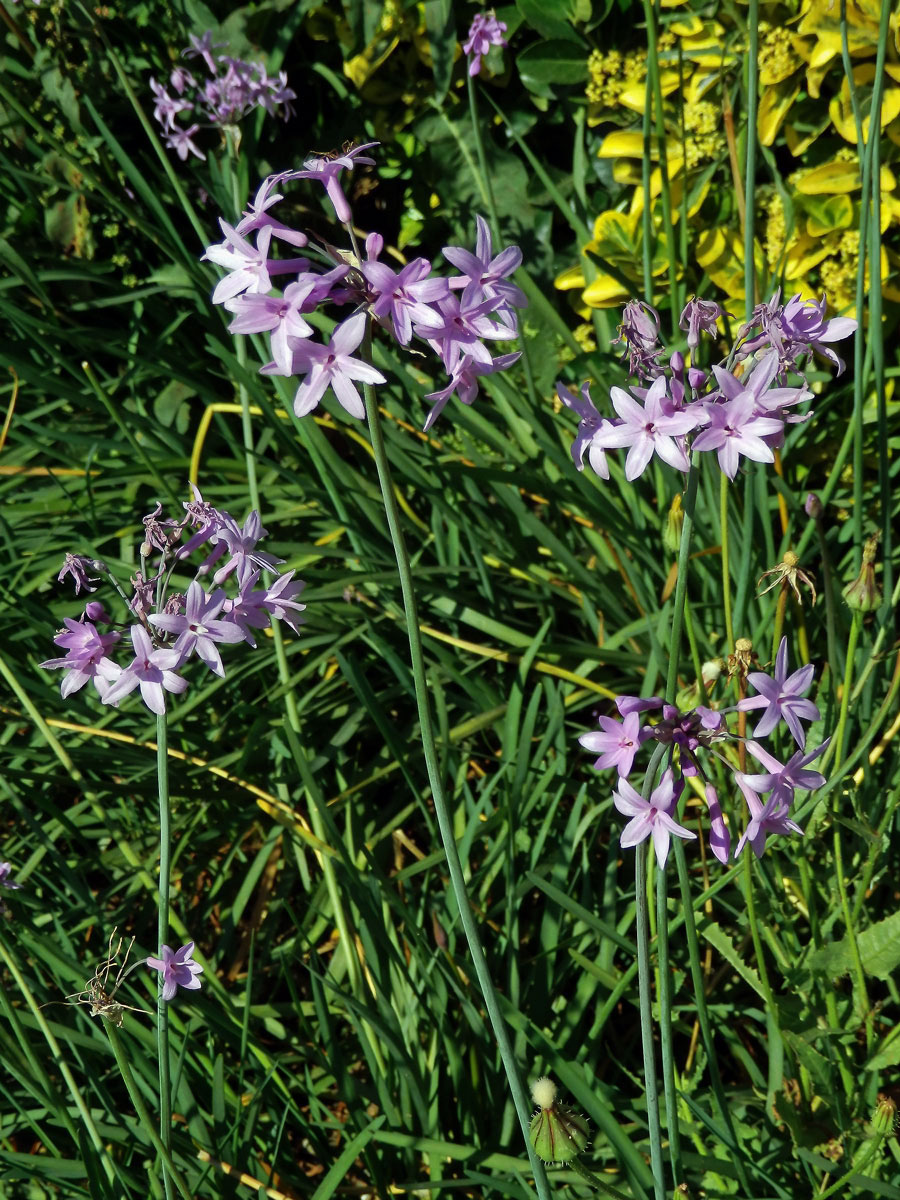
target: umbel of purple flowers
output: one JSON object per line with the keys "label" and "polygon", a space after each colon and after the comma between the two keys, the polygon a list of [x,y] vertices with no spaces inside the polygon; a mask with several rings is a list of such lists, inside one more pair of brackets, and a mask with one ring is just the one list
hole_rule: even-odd
{"label": "umbel of purple flowers", "polygon": [[[729,860],[731,841],[716,788],[708,777],[711,756],[727,768],[747,806],[750,820],[736,847],[735,857],[749,844],[758,858],[762,855],[769,834],[803,833],[791,816],[796,791],[812,791],[826,783],[822,774],[805,768],[826,749],[830,738],[811,752],[805,752],[806,732],[801,722],[819,720],[817,705],[805,697],[813,681],[814,669],[811,664],[788,674],[787,643],[783,637],[776,659],[774,676],[755,671],[746,677],[758,694],[741,699],[735,707],[717,711],[701,706],[685,714],[656,697],[644,699],[622,695],[615,701],[621,720],[606,716],[599,717],[600,730],[580,736],[580,745],[600,755],[594,765],[597,770],[616,768],[619,778],[613,801],[618,811],[630,818],[620,836],[620,845],[627,849],[652,836],[659,866],[664,867],[672,835],[691,840],[697,835],[677,822],[675,814],[686,778],[695,777],[702,783],[709,819],[709,849],[723,864]],[[670,766],[647,800],[629,781],[639,749],[650,740],[670,746],[677,776]],[[743,773],[724,751],[740,739],[727,729],[726,714],[764,710],[745,747],[764,769],[757,773]],[[772,735],[784,724],[799,748],[784,764],[758,741]],[[662,711],[660,720],[646,724],[640,714]]]}
{"label": "umbel of purple flowers", "polygon": [[[182,57],[199,59],[208,72],[206,79],[198,79],[187,67],[177,66],[170,73],[169,90],[151,77],[150,85],[154,95],[154,117],[163,128],[167,147],[175,151],[183,162],[190,153],[203,160],[205,156],[192,139],[202,127],[224,128],[235,126],[250,112],[259,106],[272,116],[280,107],[285,121],[294,113],[291,103],[297,96],[287,85],[286,72],[280,71],[276,77],[269,77],[263,65],[215,53],[222,45],[213,43],[209,30],[201,38],[190,34],[190,46],[183,51]],[[178,124],[179,118],[188,124]]]}
{"label": "umbel of purple flowers", "polygon": [[[266,535],[257,512],[252,510],[242,527],[229,515],[204,500],[192,484],[194,499],[184,504],[184,518],[160,520],[161,505],[143,519],[145,530],[141,551],[142,568],[131,580],[132,597],[128,600],[104,562],[69,554],[58,580],[72,575],[77,596],[82,589],[92,593],[99,577],[88,572],[106,574],[129,607],[129,622],[115,623],[100,601],[89,601],[80,619],[64,619],[65,628],[53,640],[66,654],[41,663],[43,668],[64,670],[60,692],[65,699],[91,680],[104,703],[115,706],[136,688],[144,702],[155,714],[165,713],[165,692],[182,693],[189,685],[182,673],[194,655],[213,673],[225,677],[219,646],[244,642],[256,648],[254,633],[280,619],[297,632],[304,606],[297,598],[305,585],[290,572],[277,572],[283,561],[256,547]],[[169,589],[174,570],[187,567],[187,558],[202,546],[207,551],[185,593]],[[126,630],[135,656],[124,666],[114,660]],[[259,584],[262,570],[278,575],[271,585]],[[182,545],[183,534],[191,534]]]}
{"label": "umbel of purple flowers", "polygon": [[[658,313],[648,304],[635,300],[625,306],[618,340],[626,345],[629,374],[641,381],[640,386],[610,388],[614,418],[604,417],[593,403],[587,382],[577,397],[560,382],[557,386],[559,398],[580,417],[572,454],[576,466],[582,470],[586,451],[591,468],[602,478],[609,479],[608,449],[626,448],[625,477],[628,482],[640,477],[654,455],[672,467],[687,473],[692,452],[715,451],[721,470],[733,481],[742,458],[770,464],[784,441],[785,425],[809,420],[812,410],[797,412],[796,407],[814,398],[802,375],[815,352],[843,371],[844,364],[829,344],[847,337],[856,329],[856,320],[841,317],[825,320],[826,298],[818,302],[795,296],[785,305],[779,304],[780,290],[768,302],[757,307],[741,330],[726,360],[707,371],[695,365],[688,366],[681,350],[672,351],[664,367],[665,349],[660,342]],[[702,336],[718,337],[717,321],[724,313],[718,304],[693,298],[681,314],[680,327],[687,332],[688,352],[695,355]],[[790,375],[801,376],[801,383],[789,384]]]}
{"label": "umbel of purple flowers", "polygon": [[[380,234],[368,234],[361,252],[351,222],[351,209],[342,185],[342,174],[358,164],[375,165],[363,152],[379,143],[369,143],[337,153],[309,158],[301,170],[289,170],[268,177],[235,227],[220,219],[224,242],[208,247],[203,257],[228,271],[213,290],[212,300],[235,315],[229,329],[236,334],[269,333],[272,360],[261,368],[261,373],[299,378],[293,408],[298,417],[310,413],[330,389],[349,414],[363,420],[366,410],[355,383],[384,384],[385,376],[364,357],[356,356],[371,322],[403,348],[415,339],[426,345],[449,376],[445,386],[425,397],[434,403],[423,427],[428,431],[452,395],[470,405],[478,393],[480,377],[508,368],[521,356],[518,351],[494,355],[487,343],[513,341],[518,335],[516,309],[528,304],[523,292],[508,278],[523,261],[520,249],[512,245],[495,254],[488,224],[478,215],[475,251],[448,245],[442,255],[460,274],[448,277],[433,273],[430,261],[419,256],[397,270],[379,260],[384,247]],[[306,233],[276,220],[270,212],[284,197],[277,189],[296,178],[320,183],[339,223],[345,228],[352,245],[343,251],[325,242],[311,243]],[[316,340],[316,331],[305,317],[326,305],[352,310],[325,342]],[[269,258],[273,237],[295,247],[308,247],[309,257]],[[274,291],[275,276],[289,277],[282,291]]]}

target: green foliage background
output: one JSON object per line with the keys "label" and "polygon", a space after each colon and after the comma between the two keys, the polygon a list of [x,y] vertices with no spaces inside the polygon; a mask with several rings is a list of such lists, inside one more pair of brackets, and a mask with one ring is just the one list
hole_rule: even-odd
{"label": "green foliage background", "polygon": [[[554,405],[554,381],[593,379],[595,399],[624,379],[604,310],[576,313],[552,282],[581,255],[595,216],[620,201],[586,117],[589,50],[641,43],[644,10],[633,4],[522,0],[501,10],[511,48],[492,52],[477,104],[489,175],[481,173],[459,46],[476,8],[463,4],[277,3],[6,6],[1,84],[3,408],[11,417],[0,460],[0,783],[3,857],[21,883],[2,924],[0,1197],[162,1195],[157,1158],[121,1080],[101,1019],[58,1004],[90,978],[114,928],[154,953],[158,837],[153,719],[136,701],[107,710],[87,688],[63,703],[53,676],[38,669],[62,620],[82,607],[55,579],[66,550],[100,557],[127,579],[153,503],[180,512],[202,416],[212,410],[195,480],[206,499],[242,517],[251,505],[237,386],[254,404],[250,442],[271,549],[307,580],[304,634],[286,639],[287,683],[270,640],[230,660],[226,679],[197,675],[170,715],[170,769],[175,828],[173,927],[204,961],[203,990],[170,1006],[177,1061],[175,1159],[196,1197],[438,1191],[526,1196],[528,1164],[459,927],[422,765],[396,571],[365,432],[334,405],[298,422],[286,381],[259,378],[262,341],[243,359],[209,298],[216,272],[199,257],[266,175],[349,139],[381,141],[377,171],[355,175],[354,220],[409,256],[471,242],[490,187],[505,236],[524,250],[524,360],[516,371],[490,379],[472,409],[454,402],[426,439],[422,395],[441,385],[426,362],[378,345],[388,444],[414,564],[444,771],[472,898],[524,1074],[551,1073],[594,1127],[591,1167],[635,1199],[651,1195],[634,962],[634,887],[606,777],[593,774],[575,741],[618,692],[652,694],[666,677],[672,559],[661,533],[680,481],[659,469],[635,487],[575,472],[569,454],[574,420]],[[691,1196],[818,1196],[840,1176],[844,1195],[900,1197],[900,1157],[894,1137],[867,1156],[876,1095],[896,1095],[897,1038],[896,646],[892,599],[897,423],[889,392],[898,367],[875,356],[874,342],[891,347],[897,312],[888,296],[868,356],[835,384],[823,371],[815,421],[789,433],[782,476],[751,470],[731,494],[735,628],[768,660],[777,593],[756,597],[755,580],[802,538],[825,600],[788,614],[788,630],[823,665],[813,746],[835,729],[850,620],[838,593],[856,574],[863,537],[881,530],[885,603],[865,622],[853,664],[849,754],[800,815],[806,837],[774,844],[751,874],[755,911],[748,911],[743,870],[689,856],[717,1061],[699,1044],[678,899],[669,901],[682,1155]],[[152,120],[148,77],[165,78],[190,34],[210,29],[236,54],[287,70],[299,116],[244,122],[234,182],[211,132],[204,163],[167,156]],[[718,488],[705,472],[691,572],[691,610],[701,660],[724,655]],[[152,1020],[129,1012],[120,1036],[140,1092],[152,1111],[157,1078]],[[838,844],[868,986],[864,1006],[834,885]],[[331,237],[320,196],[291,192],[291,220]],[[813,544],[803,506],[807,490],[828,490],[823,542]],[[778,1009],[767,1013],[750,934],[755,921]],[[149,971],[124,985],[129,1004],[153,1007]],[[721,1075],[734,1136],[711,1098],[712,1071]],[[670,282],[661,276],[654,299],[671,331]],[[676,300],[703,282],[681,258]],[[739,131],[744,91],[738,71],[731,96]],[[299,740],[284,715],[288,695],[301,718]],[[560,1169],[554,1188],[586,1186]],[[746,28],[745,9],[721,11]]]}

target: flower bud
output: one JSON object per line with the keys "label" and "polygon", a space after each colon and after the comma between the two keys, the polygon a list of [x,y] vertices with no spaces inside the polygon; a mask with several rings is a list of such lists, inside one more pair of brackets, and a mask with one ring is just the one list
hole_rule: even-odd
{"label": "flower bud", "polygon": [[853,582],[843,589],[843,597],[852,611],[868,612],[878,608],[881,602],[881,591],[875,583],[874,568],[874,560],[877,547],[878,535],[868,538],[864,546],[862,566],[859,575]]}
{"label": "flower bud", "polygon": [[879,1095],[871,1123],[872,1131],[875,1136],[884,1137],[889,1136],[895,1128],[897,1107],[896,1102],[887,1096]]}
{"label": "flower bud", "polygon": [[817,521],[821,517],[824,510],[821,502],[817,495],[813,493],[808,493],[805,501],[804,508],[807,516]]}
{"label": "flower bud", "polygon": [[684,521],[684,513],[682,507],[681,494],[677,493],[673,500],[667,516],[666,523],[663,533],[663,543],[666,550],[673,554],[678,554],[681,538],[681,533]]}
{"label": "flower bud", "polygon": [[532,1087],[532,1097],[538,1109],[531,1122],[530,1135],[533,1149],[544,1162],[569,1162],[585,1148],[588,1138],[588,1124],[585,1118],[556,1103],[557,1087],[548,1077],[540,1077]]}

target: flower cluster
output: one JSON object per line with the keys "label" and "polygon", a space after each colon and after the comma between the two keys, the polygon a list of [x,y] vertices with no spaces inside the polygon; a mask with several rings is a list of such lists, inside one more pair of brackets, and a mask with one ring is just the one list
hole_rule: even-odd
{"label": "flower cluster", "polygon": [[[160,520],[161,505],[143,519],[145,533],[141,551],[141,570],[131,580],[133,595],[127,602],[133,620],[127,628],[135,658],[124,668],[111,658],[123,636],[100,601],[89,601],[80,620],[64,619],[65,628],[53,640],[66,653],[64,657],[46,660],[41,667],[64,670],[60,694],[66,698],[92,680],[103,702],[114,706],[137,687],[146,706],[159,715],[165,712],[165,692],[183,693],[189,684],[180,673],[194,654],[213,672],[225,677],[219,645],[246,642],[255,648],[254,630],[266,629],[272,621],[281,620],[296,631],[305,605],[297,599],[305,584],[293,578],[295,572],[277,573],[282,560],[256,548],[266,533],[255,510],[250,513],[242,527],[228,514],[207,503],[192,484],[194,499],[184,504],[185,516],[179,520]],[[82,588],[92,593],[96,579],[89,571],[106,574],[124,599],[124,593],[103,562],[69,554],[58,579],[72,575],[77,595]],[[185,594],[167,592],[173,571],[201,546],[209,548]],[[262,570],[278,575],[272,585],[259,585]],[[209,589],[201,583],[218,562]],[[154,567],[147,568],[154,551],[160,552]],[[191,532],[187,542],[180,543],[185,531]]]}
{"label": "flower cluster", "polygon": [[[822,774],[805,768],[826,749],[830,738],[811,752],[805,752],[806,732],[801,722],[819,720],[819,708],[805,696],[813,681],[814,669],[810,664],[788,675],[787,640],[782,638],[773,676],[753,671],[746,677],[758,694],[742,698],[735,707],[717,711],[701,706],[685,713],[657,698],[620,697],[615,701],[621,720],[606,716],[599,717],[600,730],[580,736],[580,745],[599,754],[595,769],[617,769],[619,780],[613,798],[616,809],[630,818],[620,837],[620,845],[627,849],[652,836],[660,868],[665,864],[672,835],[687,839],[697,836],[675,820],[675,812],[687,778],[696,777],[702,782],[710,820],[709,847],[722,864],[729,860],[731,841],[716,788],[707,776],[706,757],[713,757],[730,771],[749,811],[749,822],[737,845],[735,858],[748,843],[758,858],[763,854],[768,834],[803,831],[790,816],[796,790],[811,791],[826,783]],[[640,748],[650,740],[668,746],[679,775],[669,766],[647,800],[627,781]],[[754,774],[741,771],[723,750],[741,740],[728,730],[725,719],[727,713],[752,711],[764,709],[751,738],[744,742],[747,751],[764,769]],[[784,764],[757,740],[772,735],[783,722],[799,748]],[[661,710],[661,717],[653,723],[645,723],[641,714]]]}
{"label": "flower cluster", "polygon": [[491,46],[506,47],[507,43],[503,36],[507,29],[507,25],[497,19],[494,10],[487,13],[480,13],[475,16],[469,29],[467,39],[463,46],[463,50],[468,59],[468,74],[474,77],[481,72],[481,58],[487,54]]}
{"label": "flower cluster", "polygon": [[[281,106],[285,121],[293,114],[292,100],[297,96],[288,86],[285,71],[271,78],[261,63],[250,63],[214,52],[222,47],[213,43],[211,33],[207,32],[202,37],[190,36],[190,46],[183,51],[183,57],[200,59],[208,72],[207,79],[199,80],[186,67],[178,66],[171,71],[169,82],[170,91],[151,77],[150,85],[154,95],[154,117],[160,123],[166,136],[166,144],[185,162],[190,152],[202,160],[205,156],[192,139],[202,126],[221,128],[237,125],[253,108],[261,107],[272,116]],[[190,124],[178,125],[175,119],[180,116]]]}
{"label": "flower cluster", "polygon": [[[774,462],[774,450],[783,444],[785,424],[807,420],[813,414],[788,411],[814,396],[806,386],[786,386],[788,371],[799,371],[799,361],[817,351],[843,370],[843,364],[827,343],[847,337],[857,326],[849,317],[824,321],[825,302],[803,301],[797,295],[782,307],[777,291],[772,300],[758,308],[740,332],[726,365],[714,365],[709,373],[695,366],[687,367],[681,351],[673,352],[664,368],[657,313],[648,305],[635,300],[626,305],[618,340],[626,343],[630,373],[650,386],[609,389],[616,418],[605,419],[593,404],[586,383],[577,397],[561,383],[556,386],[560,400],[579,415],[580,425],[571,452],[576,465],[581,470],[586,448],[593,471],[608,480],[607,449],[628,447],[624,476],[629,482],[640,476],[654,455],[678,470],[689,471],[691,451],[716,451],[721,470],[733,481],[742,457],[759,462]],[[702,334],[717,337],[716,320],[723,314],[718,304],[693,298],[681,314],[680,327],[687,332],[689,348],[695,352]]]}
{"label": "flower cluster", "polygon": [[[267,177],[236,227],[220,220],[224,241],[208,248],[203,257],[229,271],[216,285],[211,299],[235,315],[229,330],[241,334],[269,332],[272,360],[260,369],[265,374],[301,378],[294,397],[294,411],[299,417],[313,411],[329,387],[347,412],[362,420],[366,412],[355,382],[386,383],[384,375],[356,352],[366,336],[370,319],[403,348],[415,337],[432,349],[450,378],[445,387],[425,397],[434,402],[424,427],[428,430],[453,394],[468,405],[475,399],[479,377],[507,368],[519,358],[519,351],[494,356],[487,342],[513,340],[519,335],[515,310],[528,304],[523,292],[508,279],[521,263],[521,251],[514,245],[494,254],[490,232],[484,219],[478,216],[475,253],[462,247],[445,247],[442,254],[461,274],[449,278],[434,274],[429,260],[419,257],[396,270],[380,260],[384,241],[376,232],[366,236],[363,256],[351,225],[351,209],[341,183],[341,173],[374,161],[362,153],[377,142],[307,159],[302,168]],[[323,241],[311,246],[307,235],[276,220],[269,211],[284,197],[275,189],[294,178],[321,182],[336,216],[349,234],[353,249],[341,250]],[[306,316],[323,305],[351,306],[353,313],[337,325],[326,345],[317,341]],[[308,247],[309,257],[269,258],[272,237],[296,247]],[[273,276],[288,275],[292,278],[281,294],[272,295]]]}

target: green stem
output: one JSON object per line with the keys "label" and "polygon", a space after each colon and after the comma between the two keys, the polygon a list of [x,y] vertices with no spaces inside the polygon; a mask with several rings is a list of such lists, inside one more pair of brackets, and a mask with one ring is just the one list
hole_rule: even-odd
{"label": "green stem", "polygon": [[139,1120],[147,1135],[163,1162],[166,1181],[171,1178],[184,1200],[192,1200],[192,1192],[173,1162],[169,1146],[157,1135],[152,1118],[144,1104],[123,1049],[118,1030],[108,1021],[103,1022],[120,1072]]}
{"label": "green stem", "polygon": [[423,754],[452,887],[460,913],[461,921],[489,1018],[503,1063],[530,1160],[539,1197],[543,1200],[551,1200],[544,1165],[533,1150],[530,1138],[531,1107],[521,1079],[507,1028],[503,1019],[468,897],[464,875],[454,835],[452,819],[445,794],[436,749],[411,566],[403,535],[375,394],[371,386],[366,384],[364,388],[367,417],[379,482],[396,559],[403,600]]}
{"label": "green stem", "polygon": [[[167,750],[167,718],[164,712],[157,715],[157,768],[160,840],[160,859],[158,893],[158,954],[162,954],[162,947],[168,943],[169,931],[171,837]],[[158,977],[157,1021],[157,1040],[160,1109],[159,1114],[160,1137],[170,1160],[171,1152],[171,1090],[169,1056],[167,1003],[163,998],[164,977],[161,971]],[[172,1182],[165,1155],[163,1158],[162,1174],[167,1198],[172,1199]]]}
{"label": "green stem", "polygon": [[746,150],[744,183],[745,215],[744,229],[745,321],[749,319],[755,300],[756,286],[754,248],[755,220],[755,179],[757,132],[759,9],[758,0],[750,0],[747,21],[749,36],[748,56],[746,60],[747,76],[746,99]]}
{"label": "green stem", "polygon": [[669,1158],[675,1187],[683,1180],[674,1060],[671,974],[669,954],[668,905],[668,878],[665,865],[656,875],[658,982],[659,1026],[666,1122],[669,1142]]}
{"label": "green stem", "polygon": [[583,1179],[606,1195],[611,1197],[615,1200],[630,1200],[622,1192],[606,1183],[582,1164],[578,1159],[573,1159],[566,1165]]}
{"label": "green stem", "polygon": [[720,477],[720,525],[723,603],[728,653],[733,653],[735,645],[732,612],[729,549],[728,496],[729,479],[722,471]]}
{"label": "green stem", "polygon": [[[661,1130],[659,1112],[659,1099],[654,1055],[649,950],[649,918],[647,896],[647,860],[649,845],[646,839],[636,847],[635,864],[636,914],[635,937],[637,945],[640,1019],[645,1091],[652,1174],[655,1200],[665,1200]],[[645,792],[653,780],[655,769],[648,772]]]}
{"label": "green stem", "polygon": [[[660,196],[668,262],[669,295],[671,328],[674,336],[679,318],[677,273],[670,187],[666,149],[668,136],[665,124],[662,92],[659,71],[655,6],[651,0],[643,0],[643,4],[647,39],[647,61],[648,79],[652,92],[652,105],[656,134],[661,182]],[[645,183],[644,200],[646,206],[649,199],[648,190]],[[684,191],[688,187],[685,180]],[[682,171],[686,175],[686,166]]]}
{"label": "green stem", "polygon": [[665,697],[667,703],[674,703],[674,698],[677,691],[677,682],[685,604],[689,556],[693,529],[699,473],[698,461],[695,456],[688,477],[683,507],[684,517],[680,539],[677,575],[673,607],[672,627],[669,651],[669,659]]}

